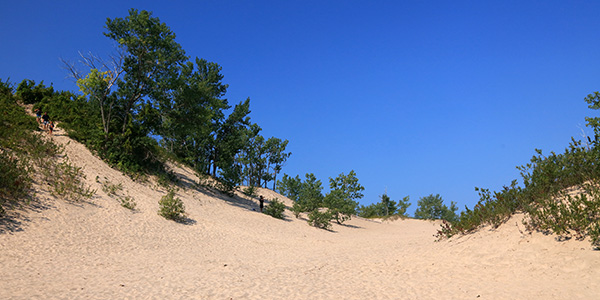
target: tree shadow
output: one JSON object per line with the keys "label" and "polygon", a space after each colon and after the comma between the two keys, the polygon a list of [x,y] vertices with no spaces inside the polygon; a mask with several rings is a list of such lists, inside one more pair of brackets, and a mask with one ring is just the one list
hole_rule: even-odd
{"label": "tree shadow", "polygon": [[343,224],[338,224],[338,225],[350,228],[357,229],[364,229],[363,227],[355,225],[350,224],[346,224],[342,223]]}
{"label": "tree shadow", "polygon": [[55,208],[55,206],[43,202],[37,198],[32,198],[34,199],[29,199],[29,203],[25,204],[24,203],[16,204],[12,207],[5,211],[5,215],[0,216],[0,234],[9,233],[21,232],[26,224],[32,221],[32,219],[26,215],[32,213],[30,212],[40,213],[45,210]]}
{"label": "tree shadow", "polygon": [[188,217],[183,217],[185,218],[182,218],[174,221],[177,223],[184,225],[193,225],[197,224],[197,221]]}

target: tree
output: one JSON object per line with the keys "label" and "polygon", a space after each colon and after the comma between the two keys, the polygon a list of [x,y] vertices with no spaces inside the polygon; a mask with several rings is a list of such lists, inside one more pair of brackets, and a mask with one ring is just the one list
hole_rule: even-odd
{"label": "tree", "polygon": [[170,100],[162,102],[161,110],[162,122],[159,134],[161,138],[161,145],[194,168],[198,173],[209,174],[210,147],[213,143],[213,133],[217,131],[218,126],[223,123],[225,116],[223,110],[230,108],[226,99],[221,98],[226,92],[228,85],[222,83],[223,76],[220,72],[221,68],[218,64],[209,62],[203,59],[196,58],[196,64],[189,62],[182,66],[176,87]]}
{"label": "tree", "polygon": [[304,212],[308,212],[316,210],[323,206],[323,200],[324,198],[322,192],[323,187],[321,181],[317,179],[313,173],[307,173],[305,176],[305,181],[302,183],[300,191],[297,202],[300,206]]}
{"label": "tree", "polygon": [[384,209],[384,216],[394,215],[397,209],[397,203],[393,200],[391,200],[389,196],[385,193],[384,194],[380,196],[383,209]]}
{"label": "tree", "polygon": [[182,66],[187,59],[181,47],[175,40],[175,34],[163,23],[149,12],[131,9],[128,16],[124,18],[107,19],[105,36],[116,42],[119,55],[113,57],[107,62],[92,55],[80,55],[82,64],[90,70],[85,76],[72,64],[65,62],[65,66],[72,74],[81,90],[98,109],[102,126],[102,139],[90,142],[104,159],[124,171],[133,172],[141,171],[141,168],[156,170],[164,169],[157,160],[156,149],[157,143],[151,135],[160,134],[163,119],[161,114],[177,88],[178,79]]}
{"label": "tree", "polygon": [[165,23],[161,23],[159,19],[152,17],[152,13],[144,10],[140,12],[135,9],[131,9],[128,16],[124,18],[107,19],[105,35],[116,42],[124,49],[125,53],[122,78],[117,81],[120,111],[122,122],[122,133],[126,132],[129,122],[138,118],[142,119],[152,117],[144,112],[144,108],[155,108],[158,103],[168,98],[168,93],[173,90],[181,66],[187,59],[184,51],[175,40],[175,35]]}
{"label": "tree", "polygon": [[380,202],[374,203],[367,206],[361,205],[358,210],[359,211],[358,215],[362,217],[368,218],[373,217],[381,217],[393,215],[399,215],[406,216],[406,211],[410,204],[408,195],[401,200],[397,201],[391,200],[389,196],[385,193],[380,196]]}
{"label": "tree", "polygon": [[266,141],[265,145],[267,156],[267,166],[268,174],[272,174],[269,170],[272,168],[273,177],[268,179],[273,180],[273,190],[276,190],[277,175],[282,169],[283,166],[291,154],[291,152],[284,152],[289,142],[288,140],[282,140],[278,138],[272,137]]}
{"label": "tree", "polygon": [[431,195],[421,198],[418,202],[418,207],[415,213],[415,218],[420,219],[440,219],[445,220],[449,222],[455,222],[458,218],[456,212],[458,209],[455,202],[451,202],[450,208],[443,204],[443,200],[439,194],[435,195],[431,194]]}
{"label": "tree", "polygon": [[301,192],[302,186],[302,182],[301,178],[297,175],[296,177],[292,177],[286,174],[284,174],[281,180],[277,182],[277,191],[282,195],[296,202],[299,198]]}
{"label": "tree", "polygon": [[362,191],[364,190],[364,187],[358,183],[358,179],[355,172],[351,170],[348,175],[341,174],[334,179],[330,178],[330,187],[331,191],[324,197],[324,206],[328,208],[332,214],[334,219],[340,224],[349,219],[350,219],[351,215],[355,214],[359,203],[355,201],[363,197]]}
{"label": "tree", "polygon": [[398,206],[398,210],[397,208],[396,214],[403,216],[407,216],[407,212],[408,206],[409,208],[411,204],[409,201],[409,196],[405,196],[402,200],[399,200],[397,204]]}

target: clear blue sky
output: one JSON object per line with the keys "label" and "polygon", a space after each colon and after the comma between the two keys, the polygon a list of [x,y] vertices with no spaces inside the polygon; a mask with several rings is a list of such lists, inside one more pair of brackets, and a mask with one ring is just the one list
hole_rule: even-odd
{"label": "clear blue sky", "polygon": [[58,58],[76,60],[78,51],[107,55],[115,45],[103,35],[106,18],[125,17],[130,8],[150,11],[176,33],[178,41],[191,58],[199,57],[221,64],[225,83],[230,85],[226,98],[233,104],[251,97],[252,120],[261,126],[265,137],[273,136],[290,140],[289,150],[293,153],[283,171],[293,176],[313,172],[327,187],[329,177],[355,170],[360,182],[366,189],[361,204],[374,203],[385,190],[394,201],[409,195],[413,204],[409,212],[414,212],[418,198],[439,193],[446,202],[456,201],[461,209],[477,202],[476,186],[498,190],[520,176],[515,166],[527,163],[536,149],[562,152],[572,137],[579,138],[587,116],[595,115],[582,99],[588,94],[599,89],[600,41],[599,1],[188,1],[4,1],[0,10],[0,79],[17,83],[26,78],[53,84],[56,89],[76,91],[76,86],[67,78]]}

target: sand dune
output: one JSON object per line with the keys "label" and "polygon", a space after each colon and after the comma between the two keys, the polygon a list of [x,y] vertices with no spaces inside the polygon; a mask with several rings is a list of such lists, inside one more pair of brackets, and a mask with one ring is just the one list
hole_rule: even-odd
{"label": "sand dune", "polygon": [[[436,242],[434,236],[439,224],[435,222],[412,220],[376,222],[353,217],[345,226],[334,225],[332,232],[309,227],[305,219],[297,219],[288,211],[286,220],[278,220],[255,211],[259,207],[256,200],[240,195],[231,199],[193,185],[176,193],[185,203],[188,219],[185,224],[166,220],[157,214],[159,199],[167,192],[151,182],[140,184],[110,168],[77,142],[71,141],[58,129],[55,141],[66,145],[66,153],[73,163],[83,168],[89,185],[98,190],[95,197],[87,203],[70,203],[39,193],[42,205],[24,210],[18,224],[4,225],[0,238],[0,299],[600,299],[600,251],[593,251],[588,241],[572,241],[557,242],[553,236],[525,232],[518,215],[496,230],[485,228],[475,234]],[[137,204],[137,210],[133,212],[120,206],[119,202],[102,191],[97,178],[124,185],[123,193],[132,196]],[[177,173],[190,184],[198,181],[193,172],[176,166]],[[291,206],[291,201],[269,190],[262,189],[258,191],[268,199],[276,197]]]}

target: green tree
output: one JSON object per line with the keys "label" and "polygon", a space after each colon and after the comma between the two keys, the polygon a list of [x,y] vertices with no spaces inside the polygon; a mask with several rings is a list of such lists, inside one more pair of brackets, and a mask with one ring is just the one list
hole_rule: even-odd
{"label": "green tree", "polygon": [[340,224],[349,219],[350,219],[351,215],[355,214],[358,206],[357,200],[363,197],[362,191],[365,190],[363,186],[359,184],[358,179],[355,172],[351,170],[348,175],[342,173],[334,179],[330,178],[330,192],[324,197],[324,206],[328,208],[332,214],[334,219]]}
{"label": "green tree", "polygon": [[265,145],[267,156],[267,166],[268,174],[273,174],[272,178],[267,176],[268,179],[273,181],[273,190],[277,189],[276,188],[277,178],[277,174],[282,171],[283,166],[291,154],[291,152],[285,152],[287,146],[289,142],[288,140],[282,140],[278,138],[272,137],[266,141]]}
{"label": "green tree", "polygon": [[46,87],[42,81],[36,86],[34,80],[25,79],[17,86],[16,95],[26,104],[32,104],[37,103],[41,101],[46,97],[50,97],[54,92],[53,86]]}
{"label": "green tree", "polygon": [[453,222],[457,220],[458,216],[455,214],[458,209],[455,202],[451,202],[450,208],[443,204],[443,198],[438,194],[434,195],[432,194],[425,197],[420,198],[418,202],[418,206],[415,212],[415,218],[420,219],[438,219],[445,220],[449,222]]}
{"label": "green tree", "polygon": [[396,212],[396,214],[403,216],[407,216],[407,212],[408,206],[409,208],[411,204],[409,201],[410,199],[408,195],[401,200],[400,199],[397,203],[398,208]]}
{"label": "green tree", "polygon": [[384,194],[380,196],[383,209],[384,209],[384,216],[394,215],[397,209],[397,202],[393,200],[385,193]]}
{"label": "green tree", "polygon": [[[181,66],[187,59],[184,51],[175,40],[175,35],[166,24],[161,22],[158,18],[152,17],[152,13],[144,10],[140,12],[135,9],[131,9],[128,16],[124,18],[107,19],[105,35],[116,42],[125,52],[123,64],[123,76],[117,81],[120,115],[122,124],[121,132],[125,133],[130,122],[140,122],[147,125],[153,125],[155,116],[151,111],[156,108],[159,103],[168,99],[168,95],[174,88]],[[150,130],[158,128],[151,126]]]}
{"label": "green tree", "polygon": [[305,179],[301,186],[300,193],[299,193],[297,202],[300,206],[304,212],[308,212],[316,210],[323,206],[323,201],[324,197],[322,193],[322,189],[323,189],[321,181],[317,179],[313,173],[308,173],[305,175]]}
{"label": "green tree", "polygon": [[373,217],[380,217],[393,215],[397,214],[398,215],[406,216],[406,211],[410,204],[408,195],[401,200],[397,201],[391,200],[389,196],[385,193],[380,196],[380,202],[374,203],[367,206],[361,205],[358,210],[358,215],[362,217],[368,218]]}
{"label": "green tree", "polygon": [[284,174],[281,180],[277,182],[277,191],[282,195],[296,202],[298,201],[301,192],[302,186],[302,182],[301,178],[297,175],[296,177],[292,177],[286,174]]}
{"label": "green tree", "polygon": [[196,64],[189,62],[183,65],[178,78],[177,87],[173,92],[172,99],[162,102],[161,112],[162,116],[162,126],[158,133],[161,138],[161,145],[191,166],[199,173],[208,174],[209,170],[210,147],[213,143],[213,134],[224,119],[224,110],[230,108],[226,99],[221,98],[226,93],[227,85],[222,83],[223,76],[220,72],[221,68],[218,64],[208,62],[203,59],[196,58]]}

